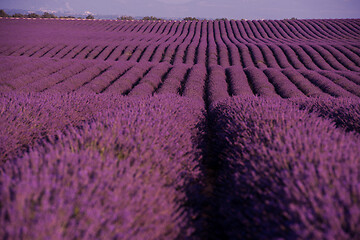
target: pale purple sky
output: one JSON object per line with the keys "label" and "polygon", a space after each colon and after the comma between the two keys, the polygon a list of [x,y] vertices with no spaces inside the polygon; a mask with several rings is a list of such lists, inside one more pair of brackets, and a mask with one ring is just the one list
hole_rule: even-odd
{"label": "pale purple sky", "polygon": [[222,17],[238,19],[281,19],[294,17],[299,18],[360,18],[360,0],[0,0],[0,9],[20,9],[38,11],[36,10],[63,12],[78,14],[90,13],[107,15],[108,14],[122,16],[120,15],[143,16],[153,16],[166,18],[191,16],[201,18],[215,18]]}

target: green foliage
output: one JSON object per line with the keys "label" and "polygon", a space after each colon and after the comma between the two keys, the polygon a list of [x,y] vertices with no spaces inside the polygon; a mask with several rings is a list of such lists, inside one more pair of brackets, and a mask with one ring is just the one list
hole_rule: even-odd
{"label": "green foliage", "polygon": [[128,16],[124,15],[119,17],[118,16],[117,20],[133,20],[135,19],[131,16]]}
{"label": "green foliage", "polygon": [[0,17],[9,17],[9,15],[2,9],[0,9]]}
{"label": "green foliage", "polygon": [[61,16],[58,18],[66,18],[64,19],[68,18],[75,19],[75,17],[73,16]]}
{"label": "green foliage", "polygon": [[85,18],[88,19],[94,19],[96,18],[92,15],[90,14]]}
{"label": "green foliage", "polygon": [[25,16],[25,17],[30,18],[40,18],[40,15],[39,15],[35,13],[30,13],[26,15]]}
{"label": "green foliage", "polygon": [[145,16],[145,18],[144,16],[142,20],[161,20],[163,19],[152,16]]}
{"label": "green foliage", "polygon": [[16,13],[12,15],[12,17],[17,18],[24,18],[25,16],[25,15],[18,13]]}
{"label": "green foliage", "polygon": [[54,14],[46,12],[45,11],[41,17],[42,18],[57,18]]}
{"label": "green foliage", "polygon": [[227,21],[229,19],[225,18],[216,18],[215,21]]}
{"label": "green foliage", "polygon": [[183,20],[192,21],[198,21],[200,20],[194,17],[186,17],[184,18],[183,19]]}

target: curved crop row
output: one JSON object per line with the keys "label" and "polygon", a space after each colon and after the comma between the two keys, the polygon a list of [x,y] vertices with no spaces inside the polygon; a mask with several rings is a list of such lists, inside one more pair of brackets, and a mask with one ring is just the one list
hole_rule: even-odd
{"label": "curved crop row", "polygon": [[[356,28],[353,23],[334,20],[330,23],[321,22],[317,20],[247,21],[211,21],[149,22],[145,21],[123,22],[85,21],[78,25],[71,21],[55,20],[51,21],[35,20],[26,22],[27,25],[33,25],[37,30],[33,32],[24,31],[25,25],[24,20],[16,20],[2,19],[0,23],[6,31],[12,26],[13,30],[9,37],[0,40],[4,47],[0,49],[0,55],[9,56],[47,57],[65,59],[84,59],[120,61],[149,62],[157,63],[162,62],[168,62],[172,64],[204,64],[208,67],[214,65],[226,66],[241,65],[245,68],[254,66],[263,69],[269,67],[321,70],[359,71],[360,60],[359,55],[358,40],[360,35],[355,33]],[[112,24],[119,26],[123,25],[118,32],[108,32]],[[51,26],[59,26],[58,31],[51,34],[45,34],[51,30]],[[342,33],[331,33],[330,29],[335,30],[344,27]],[[32,34],[45,35],[42,39],[32,38]],[[17,41],[9,41],[16,32]],[[31,35],[22,37],[23,31]],[[79,29],[79,25],[86,28],[87,23],[89,28]],[[330,27],[331,24],[339,27],[335,29]],[[83,39],[94,39],[91,43]],[[346,38],[344,31],[350,31]]]}
{"label": "curved crop row", "polygon": [[12,79],[4,83],[5,84],[17,90],[21,90],[28,87],[26,85],[30,85],[34,82],[38,81],[38,79],[44,78],[56,73],[69,66],[71,62],[64,62],[56,63],[53,62],[48,65],[33,71],[29,74],[23,75],[17,78]]}
{"label": "curved crop row", "polygon": [[21,65],[18,65],[11,69],[5,70],[0,76],[0,82],[2,85],[13,80],[14,79],[24,76],[32,72],[42,68],[46,66],[47,62],[47,61],[42,59],[38,59],[30,63],[30,62],[25,61],[25,64]]}
{"label": "curved crop row", "polygon": [[312,99],[297,99],[291,100],[298,105],[300,109],[305,110],[311,113],[315,113],[321,117],[329,119],[333,121],[336,125],[336,126],[344,128],[347,131],[352,131],[356,132],[360,134],[360,103],[358,99],[348,98],[323,98]]}
{"label": "curved crop row", "polygon": [[128,93],[138,82],[150,69],[153,65],[149,63],[147,64],[136,65],[127,71],[121,77],[117,79],[104,89],[101,91],[107,93],[119,94],[119,95]]}
{"label": "curved crop row", "polygon": [[68,65],[64,68],[54,73],[44,77],[37,79],[31,83],[22,87],[21,89],[22,91],[35,92],[41,92],[46,90],[68,79],[73,78],[77,75],[83,72],[87,73],[86,72],[86,69],[92,65],[94,65],[93,64],[85,62],[77,62],[73,63],[69,62],[69,65]]}
{"label": "curved crop row", "polygon": [[[315,71],[304,68],[297,69],[293,68],[248,67],[244,68],[240,65],[230,66],[225,68],[219,65],[213,65],[209,67],[203,64],[188,65],[184,64],[172,64],[165,62],[155,64],[151,62],[139,63],[132,61],[116,61],[118,62],[55,59],[49,60],[36,58],[34,62],[25,57],[10,57],[1,66],[6,69],[0,77],[0,88],[1,92],[16,91],[34,92],[51,91],[65,92],[76,91],[101,93],[110,91],[121,95],[147,96],[156,93],[169,93],[188,96],[208,101],[210,94],[223,95],[223,89],[229,96],[244,95],[275,96],[284,98],[325,96],[350,97],[360,96],[360,74],[355,71],[323,70],[318,69]],[[219,98],[211,96],[210,102]]]}
{"label": "curved crop row", "polygon": [[209,72],[207,83],[207,89],[208,99],[209,103],[213,104],[217,102],[218,101],[228,98],[230,96],[228,91],[229,87],[229,86],[226,80],[226,76],[225,69],[222,67],[217,65],[213,65],[215,66],[210,67]]}
{"label": "curved crop row", "polygon": [[98,76],[104,71],[109,68],[109,65],[105,63],[99,63],[101,64],[96,64],[92,66],[89,66],[86,70],[79,73],[68,78],[63,81],[59,82],[55,85],[45,90],[47,91],[65,93],[71,92],[76,90],[82,86],[83,85],[91,81]]}
{"label": "curved crop row", "polygon": [[175,65],[168,73],[159,87],[156,91],[159,94],[179,94],[181,88],[181,84],[183,83],[188,71],[189,67],[190,66],[184,65]]}
{"label": "curved crop row", "polygon": [[348,91],[347,91],[340,86],[329,79],[323,76],[319,73],[314,71],[302,70],[299,72],[315,85],[317,86],[323,91],[333,96],[340,97],[354,97],[354,95]]}
{"label": "curved crop row", "polygon": [[166,63],[162,63],[155,65],[139,82],[129,93],[128,96],[151,96],[162,82],[164,81],[165,75],[169,72],[170,64]]}
{"label": "curved crop row", "polygon": [[276,93],[274,86],[269,82],[267,77],[260,69],[256,68],[247,68],[245,71],[246,74],[250,85],[253,91],[256,95],[267,97],[276,97],[280,96]]}
{"label": "curved crop row", "polygon": [[284,98],[299,97],[304,97],[305,95],[297,88],[295,84],[294,84],[283,74],[279,70],[275,69],[271,69],[269,68],[264,71],[265,74],[269,80],[274,86],[279,95]]}
{"label": "curved crop row", "polygon": [[232,67],[226,69],[229,80],[230,86],[230,90],[233,96],[253,96],[254,94],[250,86],[246,75],[243,68],[236,66],[232,66]]}
{"label": "curved crop row", "polygon": [[205,83],[207,75],[207,70],[205,66],[201,64],[195,64],[190,70],[190,71],[186,80],[182,94],[183,96],[187,97],[201,101],[204,101],[205,95]]}
{"label": "curved crop row", "polygon": [[[216,21],[217,22],[230,22],[233,30],[239,32],[239,37],[248,43],[263,43],[276,42],[280,43],[306,41],[347,41],[355,43],[359,38],[358,29],[358,23],[353,23],[350,19],[343,21],[338,19],[328,20],[312,19],[310,20],[246,20]],[[159,38],[163,38],[162,34],[169,35],[176,35],[181,31],[182,25],[187,23],[187,21],[101,21],[97,20],[93,21],[77,21],[55,20],[38,19],[31,20],[32,24],[42,27],[51,24],[64,31],[72,31],[87,28],[90,33],[105,32],[106,34],[103,38],[120,32],[134,37],[138,37],[142,34],[151,34]],[[29,20],[23,19],[2,19],[10,28],[17,22],[25,25],[29,23]],[[212,22],[206,20],[202,22]]]}
{"label": "curved crop row", "polygon": [[100,93],[110,85],[118,79],[125,73],[133,67],[133,66],[134,65],[129,62],[122,62],[119,64],[113,65],[111,66],[99,75],[92,79],[90,82],[86,83],[80,87],[77,91],[91,92]]}

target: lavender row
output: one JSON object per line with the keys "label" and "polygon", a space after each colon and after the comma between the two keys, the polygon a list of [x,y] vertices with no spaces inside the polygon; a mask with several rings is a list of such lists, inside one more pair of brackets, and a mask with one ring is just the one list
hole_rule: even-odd
{"label": "lavender row", "polygon": [[203,102],[205,98],[205,83],[207,76],[207,70],[205,66],[201,64],[195,64],[190,70],[184,86],[184,88],[182,92],[182,96],[183,96],[198,100]]}
{"label": "lavender row", "polygon": [[89,62],[75,62],[69,66],[62,69],[47,76],[42,77],[37,79],[29,84],[24,86],[20,89],[20,91],[31,92],[42,92],[54,87],[58,84],[60,84],[65,81],[67,80],[76,79],[76,76],[86,74],[86,70],[93,65]]}
{"label": "lavender row", "polygon": [[0,79],[0,83],[5,86],[6,82],[11,82],[11,80],[15,79],[22,76],[30,73],[46,66],[46,61],[42,59],[37,59],[34,61],[30,62],[25,60],[23,65],[14,64],[14,68],[12,68],[6,71],[2,72]]}
{"label": "lavender row", "polygon": [[[104,36],[99,37],[99,30],[95,31],[86,28],[80,31],[76,25],[70,24],[69,28],[64,28],[66,23],[61,24],[62,27],[55,31],[50,27],[58,21],[44,22],[31,21],[26,24],[33,25],[39,30],[34,33],[39,34],[51,31],[48,35],[40,40],[36,37],[22,36],[25,32],[25,23],[13,21],[11,25],[12,29],[9,33],[15,35],[1,40],[6,47],[0,49],[0,55],[14,56],[47,57],[65,59],[87,59],[142,62],[149,61],[156,63],[161,62],[168,62],[172,64],[186,63],[191,65],[201,63],[208,65],[219,65],[226,67],[234,65],[241,65],[245,68],[255,66],[259,68],[274,67],[287,68],[292,67],[297,69],[322,70],[359,71],[359,56],[356,52],[357,40],[360,36],[352,35],[346,38],[342,37],[336,39],[337,34],[323,35],[324,26],[318,27],[315,20],[308,22],[295,20],[291,21],[232,21],[164,22],[158,24],[146,22],[134,22],[120,30],[120,36],[104,31],[102,32]],[[291,32],[296,30],[298,35],[302,31],[306,37],[297,36]],[[4,31],[11,26],[6,26],[4,22],[0,22],[4,27]],[[94,39],[91,43],[83,39]],[[334,20],[333,24],[343,24]],[[137,34],[142,29],[144,30],[143,34]],[[151,24],[153,30],[148,30]]]}
{"label": "lavender row", "polygon": [[213,145],[220,164],[219,176],[215,191],[214,209],[218,209],[217,222],[225,237],[231,239],[355,239],[359,237],[358,224],[360,218],[358,200],[360,196],[359,186],[359,136],[336,128],[332,122],[301,110],[290,102],[271,98],[245,98],[237,97],[219,103],[210,109],[210,117],[214,123],[214,134]]}
{"label": "lavender row", "polygon": [[129,93],[129,96],[151,96],[159,87],[162,83],[166,75],[169,71],[170,67],[170,64],[166,63],[160,63],[151,68],[150,70]]}
{"label": "lavender row", "polygon": [[[49,56],[53,58],[68,59],[90,59],[103,60],[143,62],[148,61],[154,62],[185,63],[189,64],[200,63],[212,65],[219,65],[226,67],[233,65],[243,65],[243,67],[249,67],[256,66],[260,68],[273,67],[287,68],[291,67],[297,69],[306,68],[312,70],[320,70],[360,71],[358,65],[360,58],[354,54],[348,53],[343,47],[341,51],[335,49],[343,46],[332,46],[326,45],[322,46],[316,45],[279,45],[271,44],[267,45],[241,44],[237,42],[233,43],[228,40],[226,45],[222,40],[220,34],[217,30],[217,35],[214,37],[210,34],[209,38],[216,38],[209,42],[209,50],[207,51],[207,44],[205,40],[200,41],[198,46],[198,39],[193,39],[195,42],[191,44],[187,42],[187,51],[180,49],[181,43],[181,39],[171,43],[161,42],[138,42],[126,41],[119,45],[107,45],[103,42],[103,46],[92,46],[86,43],[82,43],[78,45],[70,45],[63,47],[53,55],[49,54],[50,50],[45,54],[40,54],[40,57]],[[39,55],[35,53],[34,57]],[[10,56],[17,56],[13,54]]]}
{"label": "lavender row", "polygon": [[209,69],[209,73],[207,82],[207,94],[209,103],[214,104],[218,101],[224,100],[230,96],[229,93],[229,86],[226,80],[226,76],[225,69],[220,66],[216,65],[214,65]]}
{"label": "lavender row", "polygon": [[29,92],[28,94],[16,92],[2,93],[0,97],[0,111],[1,125],[0,129],[1,133],[0,150],[0,160],[4,161],[18,157],[22,153],[30,147],[33,147],[35,142],[48,135],[54,135],[59,130],[63,130],[64,126],[71,125],[77,126],[84,120],[91,119],[96,112],[100,109],[100,98],[94,100],[98,101],[88,101],[86,95],[80,94],[72,95],[56,93],[49,94]]}
{"label": "lavender row", "polygon": [[[208,68],[202,64],[189,65],[183,64],[172,65],[166,62],[155,64],[150,62],[142,63],[137,63],[130,61],[107,62],[101,61],[75,60],[51,60],[39,59],[32,61],[23,57],[9,57],[9,60],[3,62],[0,66],[7,67],[12,70],[5,71],[1,77],[0,88],[2,92],[16,91],[33,92],[49,91],[54,92],[68,92],[75,91],[100,93],[110,92],[122,95],[139,96],[148,96],[157,93],[166,94],[171,93],[211,101],[217,101],[227,96],[245,95],[276,96],[286,98],[327,96],[344,97],[360,97],[360,76],[357,72],[349,71],[326,71],[322,70],[312,71],[305,69],[298,70],[291,68],[282,69],[276,68],[259,68],[253,67],[243,68],[239,66],[233,66],[225,68],[219,65],[214,65]],[[18,61],[24,60],[24,64],[20,65]]]}
{"label": "lavender row", "polygon": [[70,62],[59,62],[61,63],[55,62],[49,63],[49,64],[33,71],[31,73],[25,74],[19,77],[11,79],[4,83],[5,84],[17,90],[27,89],[28,91],[28,86],[32,84],[40,79],[47,78],[52,75],[70,66]]}
{"label": "lavender row", "polygon": [[187,76],[187,73],[189,69],[189,66],[185,65],[178,65],[180,66],[175,65],[167,74],[165,79],[160,85],[158,90],[157,91],[158,94],[179,94],[182,90],[182,85],[184,85],[184,80]]}
{"label": "lavender row", "polygon": [[329,119],[335,123],[339,127],[343,128],[347,131],[352,131],[360,133],[360,103],[359,99],[353,98],[334,98],[326,97],[328,98],[321,97],[323,98],[301,99],[295,99],[291,101],[297,104],[301,110],[305,110],[311,113],[317,114],[319,116],[324,118]]}
{"label": "lavender row", "polygon": [[101,75],[102,72],[107,70],[110,66],[105,63],[101,63],[103,64],[97,64],[93,66],[89,66],[86,70],[74,75],[69,78],[66,79],[47,89],[45,90],[49,92],[54,92],[67,93],[73,91],[75,91],[85,84],[92,81],[94,79],[98,76]]}
{"label": "lavender row", "polygon": [[[240,35],[243,40],[249,42],[253,43],[257,41],[268,42],[273,40],[285,42],[294,41],[311,41],[342,40],[349,41],[349,39],[354,39],[359,38],[358,29],[359,22],[354,22],[350,19],[346,20],[332,19],[334,20],[313,20],[256,20],[252,21],[246,20],[216,21],[219,22],[230,22],[233,27]],[[105,32],[107,37],[119,32],[129,34],[148,34],[159,35],[163,33],[168,34],[173,34],[179,32],[179,25],[186,23],[188,21],[80,21],[50,20],[38,19],[36,20],[31,20],[31,23],[41,27],[50,24],[54,25],[58,28],[67,31],[71,31],[74,29],[80,29],[87,28],[91,33],[95,33],[101,31]],[[2,22],[9,25],[13,25],[17,23],[28,24],[30,20],[22,19],[2,19]]]}
{"label": "lavender row", "polygon": [[[354,83],[348,80],[344,79],[334,80],[334,77],[333,80],[332,80],[326,77],[315,71],[303,70],[298,72],[300,72],[300,73],[315,85],[319,87],[322,91],[336,97],[354,97],[357,95],[354,95],[350,89],[351,88],[349,87],[354,85]],[[330,76],[334,75],[334,73],[330,73]]]}
{"label": "lavender row", "polygon": [[[2,207],[0,211],[1,235],[9,239],[26,238],[43,239],[51,235],[53,239],[76,238],[96,239],[101,238],[142,239],[170,239],[190,237],[195,231],[193,221],[198,218],[197,213],[191,210],[189,200],[195,193],[196,187],[202,183],[198,163],[200,158],[199,151],[193,143],[193,137],[197,135],[196,127],[202,120],[202,107],[188,99],[165,95],[140,100],[136,98],[126,98],[110,95],[98,97],[94,95],[52,95],[42,94],[33,96],[25,95],[26,101],[49,101],[46,105],[51,110],[52,104],[63,104],[61,110],[72,109],[71,102],[59,101],[59,97],[81,103],[82,108],[94,107],[98,109],[91,117],[76,127],[69,126],[64,130],[41,141],[18,158],[9,160],[0,167],[0,192]],[[30,117],[33,109],[24,108],[24,117]],[[40,117],[41,124],[46,125],[49,119]],[[18,129],[10,128],[7,135]],[[83,105],[86,101],[91,105]]]}
{"label": "lavender row", "polygon": [[146,75],[147,72],[151,69],[152,65],[153,64],[147,63],[148,64],[143,63],[145,64],[138,64],[133,67],[124,73],[121,77],[117,79],[104,89],[103,88],[102,92],[116,94],[128,94],[131,90],[138,82],[142,78]]}
{"label": "lavender row", "polygon": [[119,64],[111,65],[110,67],[106,69],[100,74],[94,77],[91,81],[84,84],[76,91],[83,92],[89,92],[100,93],[104,91],[107,87],[117,80],[134,66],[135,65],[130,62],[122,62]]}

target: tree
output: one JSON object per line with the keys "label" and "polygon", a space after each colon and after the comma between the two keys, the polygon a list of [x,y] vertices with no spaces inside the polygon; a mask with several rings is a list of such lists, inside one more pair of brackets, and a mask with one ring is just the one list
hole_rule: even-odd
{"label": "tree", "polygon": [[200,20],[194,17],[186,17],[184,18],[183,19],[183,20],[190,21],[198,21]]}
{"label": "tree", "polygon": [[44,12],[42,16],[40,17],[45,18],[57,18],[55,15],[47,12]]}
{"label": "tree", "polygon": [[17,18],[24,18],[25,16],[25,15],[18,13],[16,13],[12,15],[12,17]]}
{"label": "tree", "polygon": [[157,18],[153,16],[145,16],[145,18],[144,16],[142,20],[163,20],[161,18]]}
{"label": "tree", "polygon": [[61,16],[58,18],[66,18],[64,19],[69,18],[74,19],[76,17],[72,16]]}
{"label": "tree", "polygon": [[216,18],[215,21],[221,21],[219,20],[225,21],[229,19],[226,18]]}
{"label": "tree", "polygon": [[88,19],[94,19],[96,18],[92,15],[90,14],[85,18]]}
{"label": "tree", "polygon": [[2,9],[0,9],[0,17],[9,17],[9,15]]}
{"label": "tree", "polygon": [[39,15],[35,13],[30,13],[26,15],[25,16],[25,17],[30,18],[40,18],[40,15]]}
{"label": "tree", "polygon": [[128,16],[124,15],[119,17],[118,16],[117,20],[133,20],[135,19],[131,16]]}

